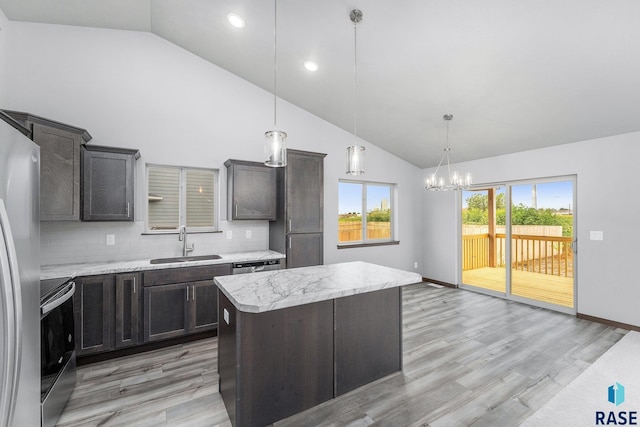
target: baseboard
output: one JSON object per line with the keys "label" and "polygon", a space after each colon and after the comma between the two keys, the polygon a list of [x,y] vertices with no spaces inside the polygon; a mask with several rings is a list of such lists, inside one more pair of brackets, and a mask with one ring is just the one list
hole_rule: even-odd
{"label": "baseboard", "polygon": [[607,319],[597,317],[578,313],[576,315],[577,318],[591,321],[614,327],[623,329],[636,331],[640,332],[640,327]]}
{"label": "baseboard", "polygon": [[422,278],[423,282],[428,282],[451,288],[458,288],[458,285],[453,284],[437,280],[424,277]]}

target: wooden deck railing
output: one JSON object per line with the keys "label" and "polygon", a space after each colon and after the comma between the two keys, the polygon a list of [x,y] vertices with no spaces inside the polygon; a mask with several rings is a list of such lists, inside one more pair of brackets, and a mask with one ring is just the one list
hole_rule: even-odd
{"label": "wooden deck railing", "polygon": [[[573,253],[571,247],[572,237],[512,234],[511,254],[512,268],[519,270],[568,277],[573,277]],[[495,234],[495,255],[492,260],[489,252],[490,234],[475,234],[463,235],[463,271],[486,267],[504,267],[506,263],[506,234]]]}

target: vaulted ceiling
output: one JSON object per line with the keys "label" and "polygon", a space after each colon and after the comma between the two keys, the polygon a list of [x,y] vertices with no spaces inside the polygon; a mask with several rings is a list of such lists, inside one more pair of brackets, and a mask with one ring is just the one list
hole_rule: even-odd
{"label": "vaulted ceiling", "polygon": [[[418,166],[427,167],[437,165],[445,143],[445,112],[455,115],[450,125],[450,141],[454,160],[458,162],[640,130],[640,3],[636,0],[544,0],[527,2],[508,0],[360,0],[278,0],[278,96],[352,133],[354,128],[354,26],[348,15],[353,8],[362,10],[364,17],[358,28],[358,127],[358,136]],[[10,20],[97,27],[151,32],[267,90],[273,91],[273,53],[274,1],[265,0],[0,0],[0,7]],[[230,11],[241,15],[247,23],[244,29],[233,28],[225,18]],[[310,58],[319,64],[318,72],[305,71],[302,63]]]}

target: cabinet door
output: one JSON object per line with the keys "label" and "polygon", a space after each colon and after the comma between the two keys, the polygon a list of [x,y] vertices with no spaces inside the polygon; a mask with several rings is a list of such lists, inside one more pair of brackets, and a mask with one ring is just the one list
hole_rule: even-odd
{"label": "cabinet door", "polygon": [[155,286],[149,286],[144,288],[144,311],[145,315],[144,324],[144,341],[146,342],[159,340],[181,336],[189,332],[189,315],[188,311],[190,288],[189,284],[182,283],[180,284],[175,284]]}
{"label": "cabinet door", "polygon": [[76,280],[77,288],[74,301],[74,305],[76,329],[76,349],[78,355],[83,355],[111,350],[113,346],[111,335],[113,319],[113,301],[114,275],[109,275],[82,277]]}
{"label": "cabinet door", "polygon": [[41,151],[40,200],[40,220],[78,220],[80,211],[80,146],[83,138],[76,134],[40,125],[33,124],[33,139],[40,147]]}
{"label": "cabinet door", "polygon": [[286,205],[287,218],[286,231],[290,233],[314,233],[323,231],[323,163],[324,159],[323,155],[317,155],[310,153],[299,153],[289,152],[286,173]]}
{"label": "cabinet door", "polygon": [[133,155],[111,152],[94,151],[87,149],[83,149],[82,180],[82,193],[83,197],[82,206],[82,220],[89,221],[134,221],[134,201],[133,197],[134,191]]}
{"label": "cabinet door", "polygon": [[274,169],[260,164],[247,164],[250,162],[228,161],[227,175],[228,191],[228,218],[235,220],[258,220],[274,220],[276,216],[276,175]]}
{"label": "cabinet door", "polygon": [[118,274],[115,278],[115,348],[121,348],[139,344],[139,328],[140,282],[138,274],[132,273],[130,274]]}
{"label": "cabinet door", "polygon": [[217,287],[212,279],[204,281],[199,281],[189,285],[191,289],[190,312],[190,327],[189,332],[200,332],[208,330],[215,329],[217,325]]}
{"label": "cabinet door", "polygon": [[287,237],[287,250],[286,257],[287,268],[292,268],[319,265],[323,264],[323,233],[310,233],[308,234],[289,234]]}

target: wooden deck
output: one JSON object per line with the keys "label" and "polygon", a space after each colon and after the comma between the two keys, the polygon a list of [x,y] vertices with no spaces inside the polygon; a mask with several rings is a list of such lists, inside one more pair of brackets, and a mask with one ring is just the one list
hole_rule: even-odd
{"label": "wooden deck", "polygon": [[[574,289],[572,277],[567,277],[550,275],[518,270],[512,270],[512,286],[511,291],[512,295],[523,297],[571,308],[574,302]],[[471,270],[463,271],[462,280],[464,284],[504,293],[506,286],[506,270],[503,268],[485,267]]]}

